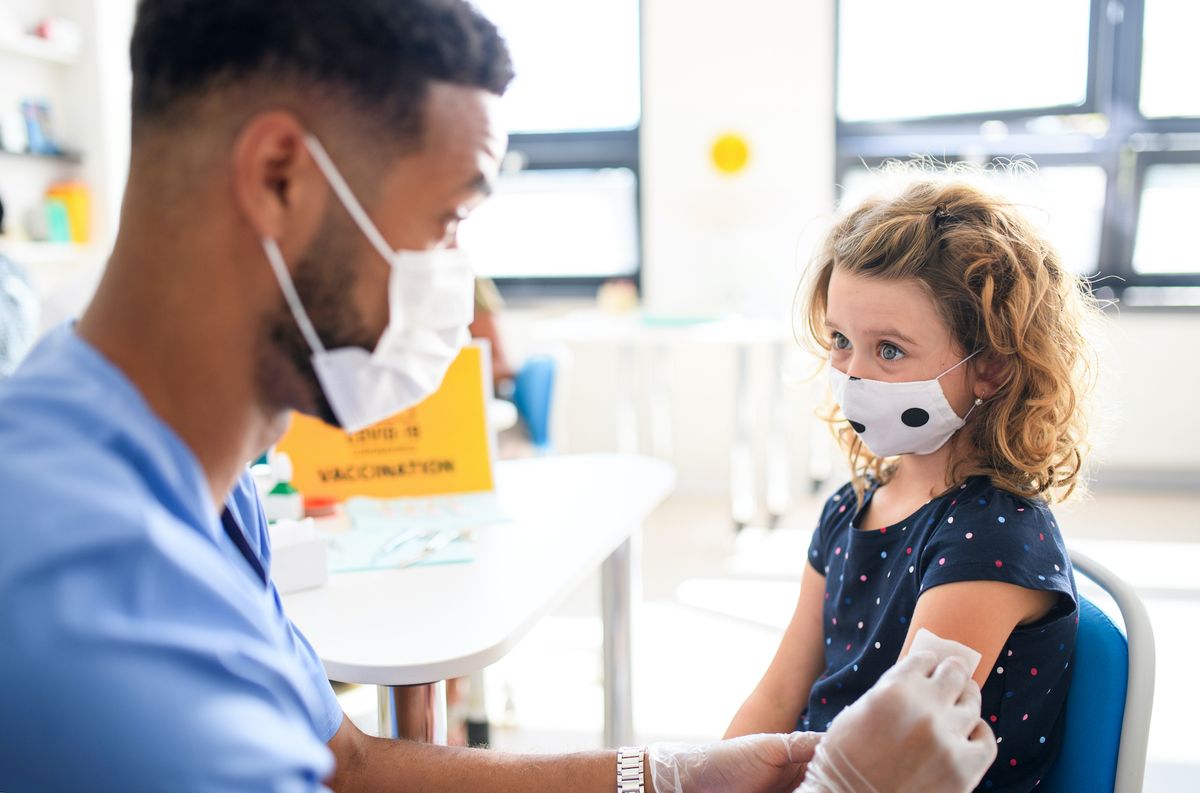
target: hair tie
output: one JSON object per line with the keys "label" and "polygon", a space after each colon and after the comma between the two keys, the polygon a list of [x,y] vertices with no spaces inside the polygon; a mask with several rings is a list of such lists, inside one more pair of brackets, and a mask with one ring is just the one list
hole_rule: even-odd
{"label": "hair tie", "polygon": [[950,216],[943,205],[937,205],[932,213],[935,229],[940,228],[945,221],[950,218]]}

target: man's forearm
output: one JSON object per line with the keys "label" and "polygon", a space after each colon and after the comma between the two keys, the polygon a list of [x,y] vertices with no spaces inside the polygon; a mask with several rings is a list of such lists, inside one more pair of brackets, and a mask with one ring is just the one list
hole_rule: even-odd
{"label": "man's forearm", "polygon": [[[587,752],[565,755],[522,755],[374,738],[358,732],[353,738],[353,748],[344,740],[341,747],[337,738],[330,744],[338,758],[337,772],[328,783],[337,793],[385,793],[410,792],[431,793],[471,791],[481,793],[526,793],[531,790],[553,793],[611,793],[616,787],[616,753],[612,751]],[[653,791],[647,774],[646,790]]]}

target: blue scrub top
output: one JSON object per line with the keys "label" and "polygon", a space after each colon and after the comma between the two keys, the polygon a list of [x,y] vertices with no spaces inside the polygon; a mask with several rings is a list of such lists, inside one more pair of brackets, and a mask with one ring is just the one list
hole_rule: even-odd
{"label": "blue scrub top", "polygon": [[[286,616],[274,583],[264,584],[223,528],[204,473],[190,449],[155,415],[129,380],[68,325],[51,332],[0,389],[0,714],[0,791],[320,791],[334,764],[326,745],[341,725],[342,713],[314,650]],[[264,513],[249,474],[241,478],[225,503],[244,531],[248,545],[269,575],[271,555]]]}

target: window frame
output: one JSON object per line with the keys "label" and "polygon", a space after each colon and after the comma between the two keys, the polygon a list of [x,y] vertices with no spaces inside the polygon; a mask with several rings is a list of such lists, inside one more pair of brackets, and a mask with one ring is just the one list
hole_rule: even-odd
{"label": "window frame", "polygon": [[639,111],[637,126],[624,129],[579,130],[562,132],[513,132],[509,137],[506,167],[523,171],[536,170],[598,170],[610,168],[625,168],[631,170],[635,181],[636,265],[633,274],[625,276],[557,276],[493,278],[502,296],[507,299],[534,300],[541,298],[592,298],[602,284],[617,278],[631,280],[640,295],[645,256],[642,209],[643,193],[640,141],[641,123],[645,116],[645,6],[638,1]]}
{"label": "window frame", "polygon": [[598,170],[610,168],[625,168],[631,171],[635,180],[636,266],[632,274],[625,276],[562,276],[494,278],[495,282],[503,297],[521,299],[543,297],[592,297],[601,285],[615,278],[630,279],[640,293],[644,251],[642,211],[642,184],[640,164],[639,130],[625,130],[519,134],[511,136],[509,146],[510,156],[521,163],[520,171],[553,170]]}
{"label": "window frame", "polygon": [[1085,114],[1097,112],[1103,87],[1098,81],[1101,71],[1096,65],[1102,56],[1102,48],[1106,45],[1100,17],[1108,0],[1090,0],[1088,62],[1084,102],[1077,105],[1061,105],[1045,107],[1019,108],[1002,111],[938,115],[900,119],[861,121],[843,121],[837,116],[838,98],[840,94],[841,0],[835,0],[834,83],[834,112],[839,136],[844,128],[854,134],[871,135],[895,134],[901,128],[919,128],[924,125],[943,130],[947,125],[978,129],[978,123],[991,120],[1003,121],[1024,119],[1034,116]]}
{"label": "window frame", "polygon": [[[1132,261],[1146,167],[1162,162],[1200,162],[1200,117],[1146,118],[1140,112],[1141,73],[1145,0],[1091,0],[1087,102],[1077,107],[1010,111],[896,121],[845,122],[835,119],[836,167],[839,200],[845,172],[863,162],[871,167],[887,159],[905,159],[924,152],[949,161],[968,159],[980,163],[1011,157],[1027,157],[1040,165],[1089,164],[1104,168],[1107,179],[1096,275],[1089,278],[1097,297],[1120,300],[1126,291],[1151,298],[1145,304],[1156,304],[1155,288],[1195,287],[1196,305],[1200,305],[1200,271],[1193,274],[1156,275],[1134,272]],[[980,123],[1000,121],[1009,126],[1007,135],[992,140],[980,134]],[[1047,132],[1044,121],[1057,118],[1063,131]],[[840,1],[834,18],[840,19]]]}
{"label": "window frame", "polygon": [[[1112,188],[1117,177],[1118,169],[1117,158],[1113,157],[1098,158],[1091,152],[1063,151],[1043,154],[1036,159],[1039,168],[1082,166],[1090,166],[1099,167],[1105,174],[1106,195],[1101,220],[1101,235],[1098,241],[1098,262],[1108,261],[1114,254],[1105,245],[1119,244],[1119,240],[1109,240],[1107,215],[1109,204],[1106,192]],[[864,164],[869,168],[877,168],[889,158],[880,156],[874,159],[852,159],[839,157],[837,164],[838,187],[841,188],[847,171],[860,167]],[[1106,281],[1102,273],[1098,274],[1094,272],[1080,276],[1089,279],[1097,279],[1102,286]],[[946,162],[962,162],[965,157],[944,157]],[[987,161],[992,162],[1003,155],[996,155]]]}
{"label": "window frame", "polygon": [[[1141,202],[1148,170],[1155,165],[1200,165],[1200,151],[1182,151],[1166,150],[1142,153],[1138,156],[1134,183],[1135,217],[1140,221]],[[1138,273],[1139,277],[1146,282],[1144,286],[1178,287],[1185,286],[1200,286],[1200,279],[1188,274],[1154,273]],[[1132,270],[1138,230],[1136,225],[1130,230],[1128,257]]]}

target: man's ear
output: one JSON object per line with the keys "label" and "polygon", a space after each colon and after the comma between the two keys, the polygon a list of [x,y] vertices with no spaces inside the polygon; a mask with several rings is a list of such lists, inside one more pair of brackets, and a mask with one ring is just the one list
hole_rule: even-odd
{"label": "man's ear", "polygon": [[270,111],[254,115],[238,133],[234,141],[230,163],[232,187],[236,204],[257,237],[274,239],[279,242],[288,261],[294,261],[318,229],[328,195],[328,186],[305,145],[305,128],[295,116],[285,111]]}

